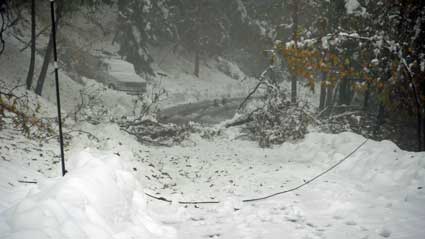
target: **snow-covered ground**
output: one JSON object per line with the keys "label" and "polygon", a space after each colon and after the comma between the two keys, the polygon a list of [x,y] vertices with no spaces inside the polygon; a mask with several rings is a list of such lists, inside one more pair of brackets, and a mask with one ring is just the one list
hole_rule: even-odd
{"label": "snow-covered ground", "polygon": [[[154,147],[139,144],[135,138],[123,132],[114,124],[97,124],[67,122],[65,132],[73,137],[66,147],[66,156],[69,173],[64,178],[60,177],[60,170],[58,146],[54,137],[43,141],[25,138],[17,129],[7,127],[1,130],[0,141],[0,238],[218,238],[406,238],[421,239],[425,233],[425,189],[425,153],[404,152],[389,141],[378,142],[370,141],[339,167],[313,183],[297,191],[256,202],[243,203],[242,200],[263,196],[297,186],[331,166],[364,141],[363,137],[349,133],[334,135],[311,133],[303,141],[283,144],[270,149],[259,148],[255,142],[238,139],[238,128],[223,130],[220,135],[209,139],[194,134],[181,145],[170,147]],[[167,75],[162,84],[173,90],[164,106],[199,100],[233,97],[246,93],[252,85],[228,78],[222,78],[215,67],[202,71],[205,78],[197,79],[184,72],[182,66],[190,69],[190,63],[180,63],[173,69],[173,62],[178,62],[177,57],[166,64]],[[85,87],[73,81],[61,72],[65,111],[71,110],[78,102],[79,90],[101,91],[100,97],[112,116],[127,114],[135,98],[124,93],[102,88],[98,82],[84,78]],[[26,59],[19,51],[19,43],[11,41],[0,59],[3,80],[12,85],[26,77],[17,63]],[[42,106],[38,117],[53,117],[55,113],[53,82],[49,74],[45,99],[29,94],[33,109],[38,104]],[[171,204],[148,197],[143,192],[175,201],[221,201],[217,204],[191,205]]]}
{"label": "snow-covered ground", "polygon": [[[291,188],[313,177],[341,159],[364,141],[363,137],[350,133],[335,135],[312,133],[300,142],[288,143],[269,149],[261,149],[253,142],[236,139],[238,129],[226,130],[216,138],[206,139],[196,134],[180,146],[168,147],[150,147],[139,144],[133,137],[123,133],[114,125],[86,125],[80,129],[92,133],[99,141],[90,139],[84,134],[75,137],[66,153],[69,173],[63,178],[57,177],[48,178],[39,172],[53,171],[52,176],[59,174],[58,159],[45,152],[55,152],[55,142],[39,147],[20,147],[19,145],[32,145],[12,133],[2,135],[1,151],[4,156],[0,163],[0,238],[283,238],[423,238],[425,221],[425,154],[405,152],[389,141],[378,142],[370,141],[338,168],[311,184],[297,191],[256,202],[242,203],[244,199],[259,197]],[[146,197],[143,192],[177,201],[220,201],[220,204],[192,205],[172,204]],[[19,180],[34,181],[38,184],[19,183]],[[6,154],[6,148],[16,153]]]}
{"label": "snow-covered ground", "polygon": [[[118,239],[143,238],[223,238],[228,239],[251,238],[349,238],[402,238],[423,239],[425,234],[425,153],[414,153],[403,151],[389,141],[378,142],[369,141],[345,162],[325,176],[299,190],[256,202],[241,202],[247,199],[261,197],[297,186],[335,164],[365,140],[362,136],[350,133],[334,134],[309,133],[303,141],[291,142],[268,149],[260,148],[256,143],[239,139],[239,128],[222,129],[218,135],[210,138],[195,133],[180,145],[171,147],[157,147],[142,145],[133,137],[120,130],[117,125],[104,123],[97,124],[66,122],[65,133],[73,136],[66,146],[67,168],[69,172],[64,178],[60,177],[60,160],[57,142],[54,137],[41,141],[25,137],[10,125],[0,130],[0,238],[86,238],[95,239],[114,238]],[[172,53],[166,46],[161,49],[152,49],[155,60],[154,70],[161,73],[151,81],[152,85],[158,84],[168,90],[168,96],[162,103],[163,107],[205,100],[242,97],[255,85],[255,79],[233,79],[219,70],[218,61],[214,59],[203,59],[200,78],[193,77],[191,56]],[[83,79],[80,85],[61,71],[61,85],[64,111],[70,112],[80,101],[80,90],[96,91],[111,116],[127,115],[135,97],[105,88],[95,80]],[[1,79],[12,86],[25,81],[29,50],[21,51],[22,43],[9,36],[6,49],[0,59]],[[43,99],[29,94],[33,109],[37,103],[43,107],[36,117],[54,117],[56,107],[52,74],[48,74]],[[93,48],[115,52],[109,38],[98,42],[93,36]],[[299,95],[317,102],[318,93],[314,95],[300,84]],[[181,205],[176,201],[221,201],[217,204]],[[145,193],[174,201],[169,203],[146,196]],[[228,66],[236,76],[242,73],[233,65]],[[77,21],[86,35],[89,27]],[[36,72],[39,68],[43,57],[37,56]],[[72,29],[64,28],[65,33],[71,33]],[[79,40],[79,35],[70,35]]]}
{"label": "snow-covered ground", "polygon": [[349,133],[334,135],[314,133],[308,135],[306,139],[298,143],[287,143],[272,149],[260,149],[252,142],[234,140],[232,134],[226,134],[219,140],[210,141],[196,138],[193,146],[168,148],[152,151],[152,158],[160,158],[158,167],[173,179],[164,189],[156,189],[162,196],[183,200],[206,201],[217,200],[223,202],[217,205],[204,205],[184,207],[180,205],[167,205],[166,203],[154,202],[160,213],[174,208],[176,217],[175,222],[181,238],[350,238],[422,238],[424,234],[425,209],[422,205],[425,201],[425,192],[423,188],[425,181],[425,154],[403,152],[390,142],[376,142],[370,141],[336,170],[301,190],[266,200],[250,203],[241,203],[242,200],[264,196],[291,188],[300,184],[328,168],[349,153],[364,140],[361,136]]}

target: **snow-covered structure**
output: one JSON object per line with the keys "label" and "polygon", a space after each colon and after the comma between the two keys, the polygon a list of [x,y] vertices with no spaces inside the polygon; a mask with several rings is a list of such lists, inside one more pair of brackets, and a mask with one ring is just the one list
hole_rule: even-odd
{"label": "snow-covered structure", "polygon": [[147,81],[138,75],[135,71],[134,65],[126,61],[119,59],[109,58],[111,59],[104,59],[103,61],[111,78],[107,78],[104,83],[109,87],[120,91],[124,91],[130,94],[140,94],[146,91]]}

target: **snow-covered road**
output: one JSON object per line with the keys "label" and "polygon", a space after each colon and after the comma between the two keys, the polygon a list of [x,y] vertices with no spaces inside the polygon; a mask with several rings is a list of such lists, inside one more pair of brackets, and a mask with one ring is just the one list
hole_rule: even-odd
{"label": "snow-covered road", "polygon": [[[312,133],[300,142],[288,143],[269,149],[261,149],[253,142],[235,139],[238,134],[237,129],[229,129],[222,131],[221,135],[208,139],[196,134],[179,146],[168,147],[149,147],[138,144],[134,138],[121,132],[112,125],[87,126],[84,130],[94,133],[100,140],[99,144],[81,136],[76,138],[67,154],[70,173],[64,178],[49,178],[36,172],[36,168],[43,172],[56,164],[47,165],[39,164],[29,158],[28,163],[17,163],[24,154],[4,154],[9,158],[0,161],[0,238],[194,238],[224,238],[228,239],[249,238],[404,238],[421,239],[425,233],[425,189],[425,154],[401,151],[392,142],[369,142],[339,167],[313,183],[297,191],[256,202],[243,203],[242,200],[266,195],[287,189],[300,184],[321,172],[341,159],[365,140],[362,136],[350,133],[335,135]],[[174,201],[183,200],[219,200],[220,204],[190,205],[171,204],[144,196],[143,192],[165,197]],[[16,181],[21,179],[36,180],[38,184],[21,184]],[[2,153],[8,143],[2,140]],[[26,153],[36,158],[32,151]],[[38,155],[45,153],[34,151]],[[49,150],[52,145],[44,147]]]}
{"label": "snow-covered road", "polygon": [[386,238],[422,238],[425,233],[425,207],[422,206],[425,201],[423,186],[425,178],[424,171],[424,154],[414,154],[401,151],[390,142],[379,143],[371,141],[339,168],[315,182],[298,191],[258,202],[242,203],[243,199],[263,196],[294,187],[313,177],[351,152],[362,140],[361,136],[348,133],[339,135],[310,134],[305,141],[297,144],[287,144],[271,149],[260,149],[252,142],[233,140],[223,136],[220,141],[196,140],[196,147],[176,147],[152,151],[154,158],[162,159],[157,166],[174,180],[163,189],[155,189],[163,196],[182,200],[220,200],[220,204],[182,206],[152,201],[149,206],[159,211],[158,215],[168,214],[163,220],[177,227],[181,238]]}

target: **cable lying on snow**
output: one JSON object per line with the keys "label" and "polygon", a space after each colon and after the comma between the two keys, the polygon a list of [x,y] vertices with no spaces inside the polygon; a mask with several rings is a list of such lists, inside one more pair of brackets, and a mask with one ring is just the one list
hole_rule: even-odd
{"label": "cable lying on snow", "polygon": [[[351,152],[342,159],[332,166],[311,179],[304,182],[304,183],[290,189],[272,194],[266,196],[255,198],[242,200],[244,203],[257,201],[264,200],[280,195],[295,191],[311,183],[332,170],[348,159],[362,147],[367,143],[368,139],[365,140]],[[188,205],[203,204],[218,204],[222,202],[220,201],[177,201],[178,204]],[[155,196],[151,194],[145,192],[144,194],[147,196],[156,200],[163,201],[169,203],[173,203],[173,201],[164,197],[160,196]],[[28,181],[21,181],[21,180],[17,182],[24,183],[36,183],[38,182]]]}
{"label": "cable lying on snow", "polygon": [[[305,181],[304,183],[290,189],[272,194],[266,196],[255,198],[242,200],[244,203],[257,201],[264,200],[280,195],[295,191],[311,183],[332,170],[348,159],[362,147],[367,143],[368,139],[366,139],[350,153],[347,155],[342,159],[332,166],[309,180]],[[194,204],[217,204],[222,203],[219,201],[179,201],[176,203],[185,205]],[[154,199],[170,203],[173,203],[173,201],[161,196],[154,196],[150,194],[145,192],[145,195]]]}

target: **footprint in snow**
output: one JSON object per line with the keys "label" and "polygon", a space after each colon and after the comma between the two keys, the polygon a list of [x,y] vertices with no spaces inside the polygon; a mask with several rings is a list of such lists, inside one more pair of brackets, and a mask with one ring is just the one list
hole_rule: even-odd
{"label": "footprint in snow", "polygon": [[309,222],[307,222],[306,225],[310,227],[315,228],[316,227],[313,223]]}
{"label": "footprint in snow", "polygon": [[351,220],[347,221],[344,223],[349,226],[354,226],[358,224],[354,221],[352,220]]}
{"label": "footprint in snow", "polygon": [[379,233],[380,236],[386,238],[390,237],[391,235],[391,231],[387,228],[382,228]]}
{"label": "footprint in snow", "polygon": [[207,235],[204,237],[211,238],[218,238],[222,235],[220,233],[216,233],[214,234]]}

